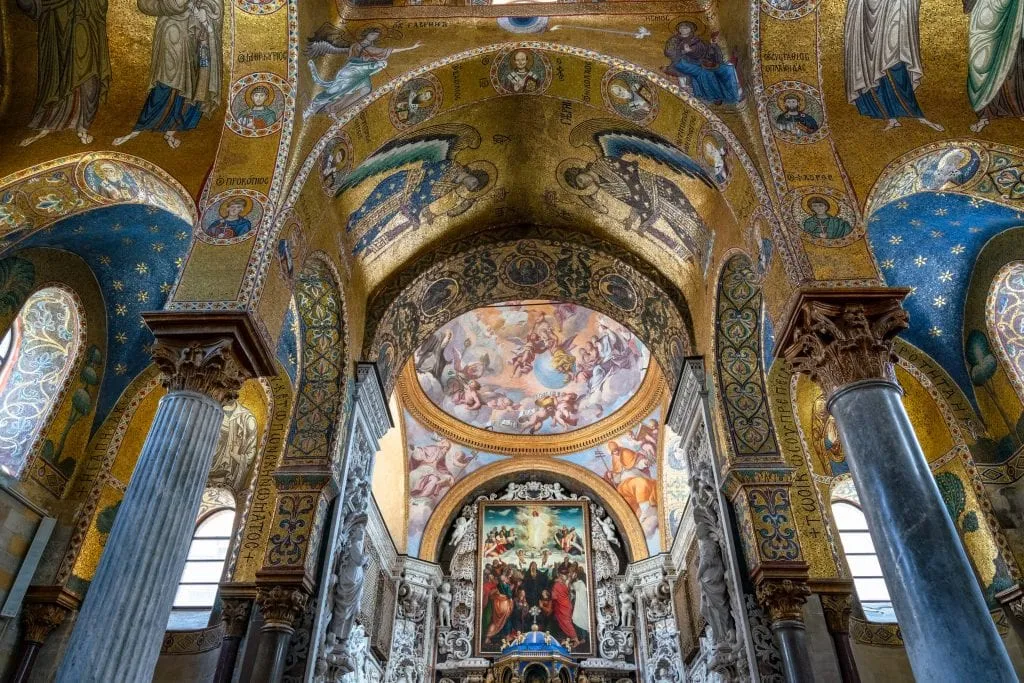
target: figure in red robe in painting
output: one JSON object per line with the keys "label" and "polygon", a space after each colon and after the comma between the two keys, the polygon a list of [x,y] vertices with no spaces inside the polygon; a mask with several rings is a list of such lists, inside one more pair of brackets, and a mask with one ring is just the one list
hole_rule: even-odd
{"label": "figure in red robe in painting", "polygon": [[[496,584],[495,588],[490,592],[490,623],[487,627],[485,642],[490,643],[497,636],[506,634],[506,625],[512,613],[514,606],[513,593],[511,583],[510,571],[506,568],[502,573]],[[571,605],[570,607],[570,625],[571,623]]]}
{"label": "figure in red robe in painting", "polygon": [[567,574],[560,573],[552,588],[551,600],[554,620],[562,634],[569,640],[573,648],[580,642],[572,620],[573,608]]}

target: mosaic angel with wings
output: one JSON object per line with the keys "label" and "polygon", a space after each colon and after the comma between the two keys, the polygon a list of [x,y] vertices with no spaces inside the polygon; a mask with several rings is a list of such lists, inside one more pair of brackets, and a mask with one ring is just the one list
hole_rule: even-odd
{"label": "mosaic angel with wings", "polygon": [[441,217],[456,217],[466,212],[493,188],[497,177],[497,168],[484,159],[465,163],[456,158],[462,150],[479,148],[480,136],[476,129],[463,123],[431,127],[388,143],[355,168],[338,188],[338,195],[367,181],[375,180],[375,184],[360,205],[350,215],[345,229],[354,241],[353,255],[377,253],[407,229],[417,229],[424,223],[431,224]]}
{"label": "mosaic angel with wings", "polygon": [[686,177],[698,179],[710,188],[716,187],[709,172],[697,162],[660,137],[639,130],[597,129],[592,120],[576,126],[569,137],[574,146],[591,148],[597,158],[589,162],[578,159],[565,159],[557,168],[557,179],[561,187],[577,197],[584,204],[598,213],[609,215],[613,204],[618,203],[628,210],[624,226],[654,239],[676,253],[692,255],[696,262],[703,266],[709,255],[712,236],[681,188],[670,178],[647,169],[654,165],[662,166]]}
{"label": "mosaic angel with wings", "polygon": [[[335,114],[341,113],[361,98],[372,92],[371,76],[385,69],[392,54],[415,49],[422,45],[419,41],[408,47],[394,48],[379,47],[376,43],[383,35],[383,28],[369,27],[360,31],[358,39],[354,39],[344,30],[326,22],[308,39],[306,53],[309,58],[308,65],[314,83],[322,89],[310,102],[303,114],[305,118],[323,112]],[[331,79],[323,79],[313,60],[331,54],[348,54],[348,59]]]}

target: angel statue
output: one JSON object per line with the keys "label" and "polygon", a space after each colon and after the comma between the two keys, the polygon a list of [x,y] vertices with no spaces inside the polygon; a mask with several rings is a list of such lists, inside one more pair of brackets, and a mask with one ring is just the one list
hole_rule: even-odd
{"label": "angel statue", "polygon": [[623,222],[628,229],[637,231],[664,244],[667,248],[683,256],[689,255],[702,266],[709,255],[711,240],[709,231],[680,187],[668,177],[648,170],[639,160],[644,159],[691,178],[698,179],[709,187],[715,187],[712,178],[702,166],[665,140],[642,131],[629,129],[598,129],[594,124],[601,124],[601,119],[578,125],[569,136],[575,146],[587,146],[596,153],[597,159],[588,162],[578,159],[565,159],[557,168],[557,179],[562,188],[578,197],[581,202],[598,213],[611,215],[610,201],[617,203],[628,212]]}
{"label": "angel statue", "polygon": [[372,178],[375,184],[360,206],[350,213],[346,229],[355,241],[353,255],[378,253],[406,229],[418,229],[423,222],[430,224],[440,216],[455,217],[465,213],[494,187],[497,175],[496,167],[484,159],[463,164],[455,158],[465,148],[477,148],[480,143],[479,131],[465,124],[448,124],[421,130],[410,136],[396,139],[379,149],[349,174],[338,190],[339,194]]}
{"label": "angel statue", "polygon": [[[358,40],[352,40],[347,32],[329,23],[324,23],[308,40],[306,53],[309,58],[308,64],[314,84],[324,89],[314,96],[302,115],[306,118],[330,108],[331,113],[341,113],[361,98],[372,92],[371,76],[387,68],[387,59],[393,54],[416,49],[422,45],[419,41],[408,47],[398,48],[383,48],[375,45],[382,35],[381,27],[367,27],[360,32]],[[331,80],[322,78],[313,60],[328,54],[348,54],[348,59]]]}

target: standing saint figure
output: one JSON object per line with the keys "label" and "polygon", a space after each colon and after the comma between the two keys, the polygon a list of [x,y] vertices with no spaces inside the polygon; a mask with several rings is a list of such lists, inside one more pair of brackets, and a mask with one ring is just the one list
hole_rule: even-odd
{"label": "standing saint figure", "polygon": [[844,28],[845,77],[848,100],[857,107],[859,113],[865,116],[887,121],[884,131],[901,126],[898,118],[914,118],[924,125],[939,131],[945,130],[942,126],[927,119],[920,109],[915,93],[923,74],[919,34],[919,18],[920,0],[848,0]]}
{"label": "standing saint figure", "polygon": [[137,0],[138,9],[145,15],[156,17],[152,49],[149,92],[132,132],[113,140],[113,145],[121,145],[147,130],[163,133],[164,139],[171,148],[177,148],[181,143],[175,132],[196,129],[203,115],[211,116],[221,100],[223,0]]}
{"label": "standing saint figure", "polygon": [[109,87],[111,75],[106,27],[107,0],[17,0],[17,6],[38,23],[37,40],[38,59],[37,70],[37,91],[33,115],[28,126],[38,132],[21,141],[20,146],[26,146],[55,131],[73,129],[84,145],[94,141],[88,130]]}
{"label": "standing saint figure", "polygon": [[968,34],[968,98],[980,119],[969,127],[974,132],[980,132],[993,118],[1014,117],[1024,119],[1024,22],[1020,0],[964,0],[964,8],[970,15]]}

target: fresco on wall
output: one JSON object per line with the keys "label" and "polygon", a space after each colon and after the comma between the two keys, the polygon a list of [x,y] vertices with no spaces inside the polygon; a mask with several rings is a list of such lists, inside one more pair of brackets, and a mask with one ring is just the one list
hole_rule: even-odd
{"label": "fresco on wall", "polygon": [[589,516],[585,503],[563,502],[505,504],[480,502],[478,540],[479,575],[478,584],[478,654],[500,654],[504,641],[531,630],[535,624],[540,631],[549,633],[574,654],[592,654],[593,611]]}
{"label": "fresco on wall", "polygon": [[[655,554],[662,551],[659,506],[659,475],[658,468],[661,422],[661,412],[660,407],[632,429],[606,442],[585,451],[565,457],[565,460],[589,469],[603,478],[620,494],[636,515],[643,528],[650,553]],[[672,466],[673,476],[679,477],[685,469],[685,463],[677,463]]]}
{"label": "fresco on wall", "polygon": [[459,480],[484,466],[504,459],[500,456],[479,452],[455,443],[423,426],[406,411],[403,422],[408,462],[409,513],[406,551],[411,556],[418,556],[423,533],[430,517],[439,502]]}
{"label": "fresco on wall", "polygon": [[[650,360],[648,349],[628,329],[603,315],[577,305],[535,301],[510,303],[482,308],[460,316],[433,333],[416,352],[413,359],[421,389],[434,404],[452,416],[472,426],[510,434],[560,434],[586,427],[616,412],[636,392],[645,377]],[[516,268],[546,267],[545,263],[524,258],[517,262]]]}
{"label": "fresco on wall", "polygon": [[669,546],[678,530],[690,495],[689,466],[686,453],[681,449],[681,437],[670,428],[665,426],[664,456],[663,460],[662,475],[664,517],[668,524]]}

